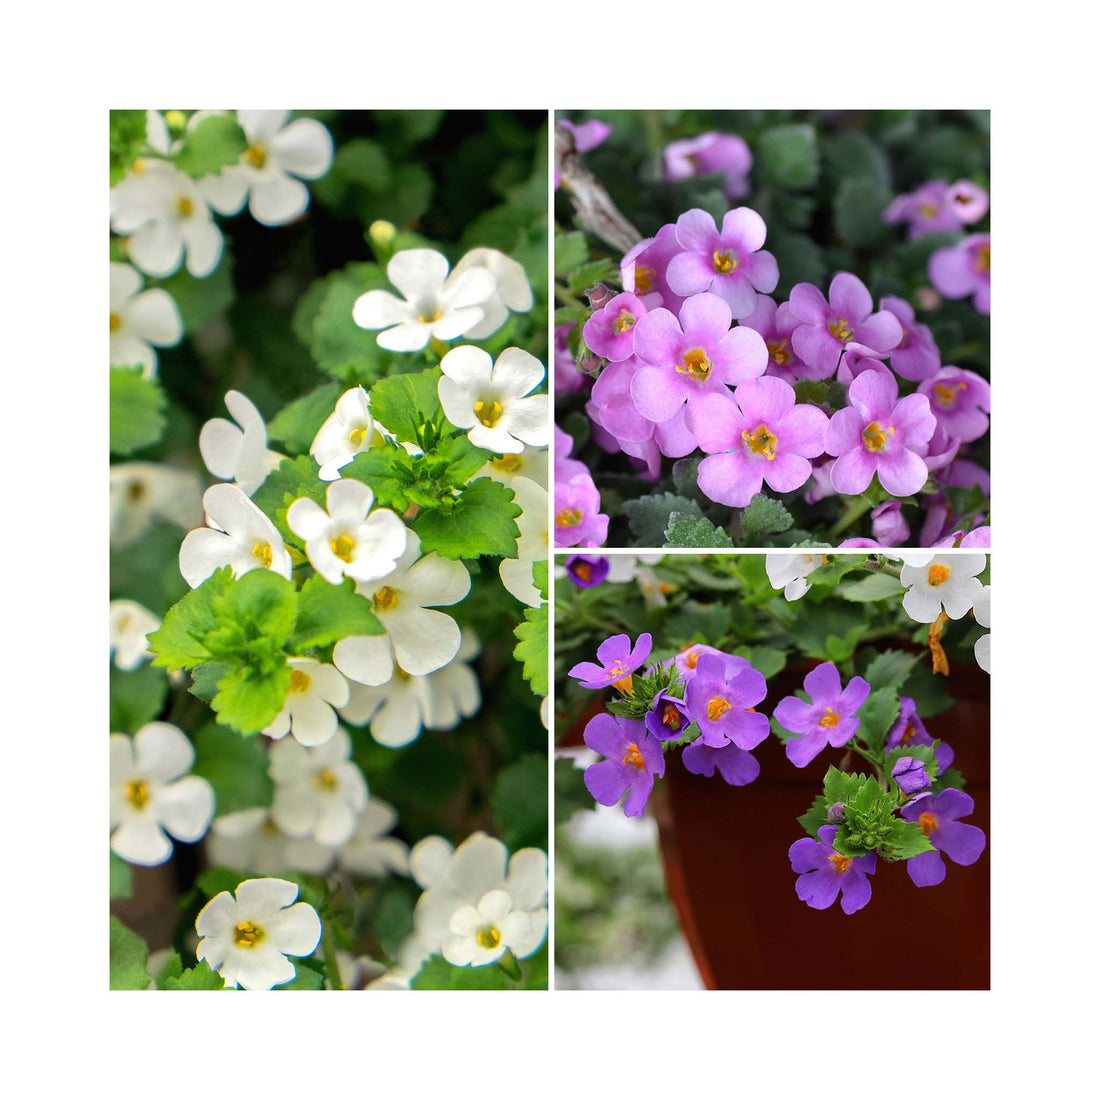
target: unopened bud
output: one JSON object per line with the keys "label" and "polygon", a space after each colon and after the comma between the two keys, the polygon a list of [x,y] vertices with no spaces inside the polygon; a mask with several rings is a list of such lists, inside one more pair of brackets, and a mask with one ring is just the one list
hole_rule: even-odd
{"label": "unopened bud", "polygon": [[615,296],[616,291],[605,283],[599,282],[585,292],[592,309],[600,309]]}

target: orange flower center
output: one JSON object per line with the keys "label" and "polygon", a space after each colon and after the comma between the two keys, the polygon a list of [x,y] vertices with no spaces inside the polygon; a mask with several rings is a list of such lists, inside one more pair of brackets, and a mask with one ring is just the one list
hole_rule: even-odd
{"label": "orange flower center", "polygon": [[626,752],[623,758],[623,763],[634,767],[639,770],[644,770],[645,764],[644,759],[636,743],[631,743],[627,748]]}
{"label": "orange flower center", "polygon": [[791,355],[789,348],[789,342],[786,338],[775,341],[766,341],[770,359],[776,364],[781,366],[790,361]]}
{"label": "orange flower center", "polygon": [[830,707],[827,707],[825,713],[819,721],[819,725],[824,728],[835,728],[839,723],[841,716]]}
{"label": "orange flower center", "polygon": [[892,426],[888,426],[884,431],[876,421],[872,421],[865,428],[862,433],[865,448],[873,452],[881,451],[885,446],[889,435],[894,434],[895,430]]}
{"label": "orange flower center", "polygon": [[616,332],[620,334],[630,330],[635,325],[635,317],[625,309],[621,309],[618,319],[615,321],[613,326]]}
{"label": "orange flower center", "polygon": [[705,350],[701,348],[695,348],[685,353],[682,358],[682,365],[677,365],[675,369],[679,373],[685,373],[697,381],[706,381],[709,376],[712,364],[707,357]]}
{"label": "orange flower center", "polygon": [[848,857],[844,856],[839,853],[834,852],[834,854],[828,857],[829,861],[833,863],[836,874],[842,874],[848,870],[852,862],[853,857]]}
{"label": "orange flower center", "polygon": [[556,513],[555,522],[557,526],[568,527],[579,525],[583,519],[583,513],[579,510],[566,508]]}
{"label": "orange flower center", "polygon": [[661,720],[662,724],[674,731],[678,731],[681,725],[682,717],[676,706],[671,703],[666,702],[663,708],[663,712]]}
{"label": "orange flower center", "polygon": [[924,812],[919,815],[917,823],[925,836],[929,836],[934,830],[938,829],[938,823],[934,814],[929,812]]}
{"label": "orange flower center", "polygon": [[635,289],[636,293],[641,294],[648,293],[652,288],[654,280],[656,276],[656,269],[644,266],[636,266],[634,275]]}
{"label": "orange flower center", "polygon": [[712,721],[716,721],[724,714],[731,709],[730,703],[722,697],[714,697],[707,703],[707,716]]}
{"label": "orange flower center", "polygon": [[907,724],[900,740],[899,744],[903,746],[908,744],[914,737],[916,733],[915,727],[910,723]]}
{"label": "orange flower center", "polygon": [[946,582],[951,572],[950,567],[937,563],[930,566],[928,572],[928,581],[929,585],[935,587],[941,585]]}
{"label": "orange flower center", "polygon": [[983,273],[990,273],[990,246],[988,243],[981,246],[976,253],[973,263],[973,268],[976,272]]}
{"label": "orange flower center", "polygon": [[753,431],[743,430],[742,437],[751,454],[761,454],[770,462],[776,458],[775,448],[777,441],[777,437],[771,433],[766,425],[761,424]]}
{"label": "orange flower center", "polygon": [[854,337],[854,329],[844,318],[839,318],[829,323],[828,328],[831,334],[837,339],[845,343]]}
{"label": "orange flower center", "polygon": [[582,561],[574,565],[574,573],[582,580],[587,582],[591,579],[592,567],[590,563]]}
{"label": "orange flower center", "polygon": [[309,675],[300,669],[292,669],[290,675],[290,681],[289,694],[301,694],[307,691],[311,683],[311,679]]}
{"label": "orange flower center", "polygon": [[967,385],[963,382],[953,384],[945,383],[937,383],[934,387],[935,400],[938,406],[945,409],[952,409],[956,403],[958,391],[966,391]]}

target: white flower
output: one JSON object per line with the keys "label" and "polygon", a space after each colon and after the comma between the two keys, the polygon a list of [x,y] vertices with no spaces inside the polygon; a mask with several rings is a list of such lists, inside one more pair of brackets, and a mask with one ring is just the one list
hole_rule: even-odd
{"label": "white flower", "polygon": [[376,339],[379,346],[393,351],[408,352],[421,350],[433,339],[451,341],[465,334],[485,319],[485,304],[497,291],[497,280],[486,267],[472,266],[463,271],[450,273],[447,259],[441,253],[427,249],[411,249],[396,253],[387,266],[388,278],[404,297],[400,298],[387,291],[378,289],[368,291],[357,299],[353,307],[353,320],[363,329],[383,329]]}
{"label": "white flower", "polygon": [[360,385],[345,392],[337,402],[334,413],[329,416],[319,430],[310,448],[310,454],[319,463],[321,480],[330,481],[340,478],[340,468],[351,462],[356,455],[381,440],[382,436],[369,411],[369,397]]}
{"label": "white flower", "polygon": [[156,372],[157,357],[152,345],[168,347],[178,344],[183,334],[182,322],[177,306],[167,291],[157,288],[142,291],[142,276],[129,264],[111,263],[110,271],[110,366],[140,366],[147,378]]}
{"label": "white flower", "polygon": [[164,862],[172,853],[173,845],[168,836],[190,843],[198,841],[209,827],[214,811],[214,792],[208,780],[188,774],[194,762],[194,749],[189,739],[177,727],[161,722],[151,722],[142,727],[132,738],[124,734],[110,734],[110,785],[111,849],[123,859],[134,864],[153,865]]}
{"label": "white flower", "polygon": [[292,562],[277,529],[263,513],[236,485],[226,483],[211,486],[202,497],[209,527],[192,530],[184,537],[179,554],[180,571],[191,587],[196,588],[216,570],[227,565],[232,567],[235,578],[255,568],[266,568],[288,579],[292,572]]}
{"label": "white flower", "polygon": [[342,717],[356,725],[370,721],[370,733],[380,743],[392,747],[402,746],[416,739],[422,727],[438,730],[454,728],[463,717],[471,717],[481,706],[481,696],[476,676],[464,661],[470,660],[480,651],[476,635],[465,631],[456,658],[440,668],[425,675],[410,675],[398,665],[388,683],[377,687],[351,683],[349,701],[341,710]]}
{"label": "white flower", "polygon": [[249,143],[238,164],[226,167],[217,175],[203,177],[199,190],[219,214],[230,215],[238,213],[248,198],[250,212],[257,221],[268,226],[284,225],[301,215],[309,205],[309,191],[299,179],[318,179],[329,170],[333,157],[333,141],[326,128],[317,120],[302,118],[286,124],[290,112],[283,110],[238,110],[235,114]]}
{"label": "white flower", "polygon": [[614,583],[625,583],[635,579],[640,575],[650,575],[653,571],[647,567],[658,563],[664,559],[664,554],[644,554],[640,555],[624,554],[608,555],[609,567],[607,581]]}
{"label": "white flower", "polygon": [[499,573],[503,586],[519,601],[532,607],[537,607],[543,602],[541,593],[532,581],[532,563],[549,559],[549,529],[548,494],[544,488],[525,478],[516,478],[511,485],[515,495],[515,503],[523,509],[516,521],[520,534],[517,544],[518,557],[504,559],[500,562]]}
{"label": "white flower", "polygon": [[[343,988],[349,991],[360,991],[376,987],[373,983],[384,981],[386,972],[385,965],[368,955],[355,956],[338,948],[335,954],[337,966]],[[330,983],[325,988],[333,988]]]}
{"label": "white flower", "polygon": [[543,697],[540,707],[540,719],[544,727],[549,731],[550,725],[550,702],[549,695]]}
{"label": "white flower", "polygon": [[285,705],[269,726],[261,732],[276,740],[284,738],[289,731],[301,745],[308,747],[322,745],[333,737],[337,729],[337,717],[333,708],[346,705],[349,694],[347,681],[332,665],[322,664],[313,658],[289,658],[291,684]]}
{"label": "white flower", "polygon": [[199,437],[200,454],[212,475],[227,481],[234,481],[245,494],[251,497],[283,457],[267,448],[266,426],[256,406],[243,394],[230,389],[225,396],[225,403],[236,423],[220,418],[211,419],[204,424]]}
{"label": "white flower", "polygon": [[443,870],[442,877],[421,896],[414,912],[414,927],[425,943],[455,966],[492,964],[510,950],[519,959],[537,952],[547,930],[547,860],[545,852],[530,847],[514,854],[509,862],[507,849],[501,841],[477,832],[456,849]]}
{"label": "white flower", "polygon": [[137,602],[126,600],[112,600],[110,604],[110,648],[114,655],[114,663],[120,670],[127,671],[137,668],[149,654],[146,636],[159,628],[162,621]]}
{"label": "white flower", "polygon": [[234,895],[225,890],[210,900],[197,916],[196,929],[201,938],[196,951],[197,957],[206,961],[225,981],[226,988],[267,989],[292,981],[298,972],[286,956],[305,957],[315,952],[321,937],[321,921],[313,907],[304,902],[295,902],[299,889],[297,884],[277,878],[249,879],[239,884]]}
{"label": "white flower", "polygon": [[482,305],[486,316],[474,327],[463,334],[468,340],[480,340],[494,333],[505,322],[509,310],[516,312],[528,312],[534,304],[533,294],[523,266],[513,258],[495,249],[478,247],[465,254],[453,270],[456,276],[472,268],[484,268],[491,272],[496,280],[497,287],[495,293]]}
{"label": "white flower", "polygon": [[809,590],[809,583],[805,578],[828,559],[826,555],[818,555],[798,553],[768,553],[766,557],[766,570],[771,586],[775,589],[783,589],[785,598],[790,602],[802,597]]}
{"label": "white flower", "polygon": [[340,866],[356,875],[375,878],[395,874],[405,875],[409,873],[408,847],[403,841],[387,835],[397,823],[397,811],[387,802],[373,796],[359,817],[355,833],[340,850],[338,860]]}
{"label": "white flower", "polygon": [[220,816],[213,821],[205,841],[211,863],[265,875],[291,871],[300,871],[313,874],[324,874],[332,867],[336,853],[335,849],[321,845],[309,837],[295,838],[283,833],[271,816],[269,807],[255,807]]}
{"label": "white flower", "polygon": [[505,454],[490,460],[476,472],[475,477],[487,476],[509,487],[519,478],[525,478],[544,488],[548,488],[548,449],[528,446],[518,453],[514,452]]}
{"label": "white flower", "polygon": [[163,519],[183,528],[189,528],[202,522],[201,481],[196,473],[154,463],[123,463],[110,466],[110,534],[112,545],[122,548],[138,540],[153,520]]}
{"label": "white flower", "polygon": [[177,270],[186,254],[186,268],[196,279],[208,276],[217,266],[223,247],[222,234],[213,221],[210,210],[195,181],[167,161],[147,159],[136,163],[132,174],[128,175],[111,190],[111,229],[118,234],[127,237],[127,255],[138,268],[154,277],[166,277]]}
{"label": "white flower", "polygon": [[535,357],[519,348],[505,348],[495,363],[487,352],[470,344],[449,351],[439,363],[444,375],[439,381],[438,393],[447,420],[456,427],[468,430],[468,438],[474,445],[501,454],[522,452],[525,443],[538,447],[548,446],[550,433],[549,399],[546,394],[527,395],[541,383],[546,369]]}
{"label": "white flower", "polygon": [[915,622],[934,623],[943,609],[951,619],[959,619],[970,610],[982,588],[977,576],[986,566],[985,554],[940,554],[928,559],[924,556],[917,557],[920,564],[913,564],[910,556],[904,556],[900,577],[902,585],[908,589],[902,600],[903,607]]}
{"label": "white flower", "polygon": [[318,748],[305,748],[296,741],[288,739],[277,742],[272,748],[269,773],[276,784],[271,814],[278,827],[292,837],[311,837],[320,844],[333,847],[344,844],[354,833],[358,815],[367,806],[368,790],[362,771],[350,761],[351,743],[346,731],[339,727],[335,735]]}
{"label": "white flower", "polygon": [[387,632],[381,635],[348,637],[338,642],[333,652],[333,664],[351,680],[373,686],[385,685],[393,676],[395,661],[409,675],[422,676],[449,663],[459,651],[461,640],[460,628],[450,616],[427,608],[455,604],[466,596],[470,588],[470,575],[460,561],[442,558],[433,552],[421,558],[419,536],[409,530],[406,550],[397,561],[394,571],[382,580],[357,584],[356,592],[372,601],[372,610]]}
{"label": "white flower", "polygon": [[360,581],[374,581],[391,573],[406,547],[409,531],[393,510],[381,508],[371,511],[374,497],[371,489],[363,483],[352,479],[341,479],[330,484],[326,494],[327,512],[311,499],[303,497],[293,501],[287,512],[287,522],[291,529],[305,541],[306,552],[315,570],[330,583],[339,585],[345,575]]}
{"label": "white flower", "polygon": [[[974,599],[973,608],[974,616],[979,625],[990,629],[990,586],[984,586]],[[978,638],[974,647],[975,660],[984,671],[991,673],[990,660],[990,639],[991,635],[987,633]]]}

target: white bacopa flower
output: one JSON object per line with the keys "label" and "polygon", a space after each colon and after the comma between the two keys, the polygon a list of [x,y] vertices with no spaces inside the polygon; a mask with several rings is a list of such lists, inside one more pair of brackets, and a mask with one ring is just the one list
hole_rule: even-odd
{"label": "white bacopa flower", "polygon": [[480,247],[467,252],[455,267],[454,272],[456,276],[472,268],[484,268],[491,272],[496,280],[496,292],[482,305],[486,315],[478,324],[463,334],[468,340],[481,340],[495,332],[506,321],[509,310],[522,313],[530,310],[534,303],[534,297],[523,265],[511,257],[495,249]]}
{"label": "white bacopa flower", "polygon": [[122,860],[141,865],[156,865],[168,859],[174,849],[170,837],[189,843],[197,842],[209,827],[214,811],[214,792],[208,780],[188,774],[194,762],[194,749],[189,739],[175,726],[161,722],[151,722],[142,727],[132,738],[124,734],[111,734],[110,739],[110,788],[111,848]]}
{"label": "white bacopa flower", "polygon": [[524,510],[516,521],[520,534],[517,544],[518,557],[504,559],[500,562],[499,573],[503,586],[519,601],[532,607],[538,607],[542,602],[541,591],[533,584],[532,569],[534,562],[547,560],[549,556],[549,529],[548,494],[544,488],[525,478],[516,478],[511,485],[515,495],[515,503]]}
{"label": "white bacopa flower", "polygon": [[479,653],[479,642],[473,632],[463,631],[459,650],[455,658],[442,667],[425,675],[411,675],[397,665],[389,682],[380,686],[351,683],[349,701],[341,710],[341,717],[358,726],[370,721],[370,733],[379,743],[392,747],[400,747],[416,739],[422,727],[435,730],[453,729],[463,717],[472,717],[481,706],[480,688],[476,676],[466,663]]}
{"label": "white bacopa flower", "polygon": [[[665,558],[663,554],[640,555],[624,554],[608,555],[609,567],[607,581],[614,583],[624,583],[637,579],[639,575],[648,572],[653,572],[647,568],[656,564]],[[560,575],[565,576],[564,569]]]}
{"label": "white bacopa flower", "polygon": [[478,470],[474,477],[487,476],[509,487],[519,478],[525,478],[544,488],[548,488],[548,449],[527,446],[521,452],[504,454],[490,460]]}
{"label": "white bacopa flower", "polygon": [[291,529],[304,540],[307,555],[313,568],[330,583],[339,584],[346,575],[363,582],[376,580],[390,574],[407,546],[408,530],[393,510],[382,508],[372,511],[373,491],[364,483],[351,479],[341,479],[330,484],[326,494],[327,512],[311,499],[303,497],[293,501],[287,512],[287,522]]}
{"label": "white bacopa flower", "polygon": [[206,839],[206,847],[210,862],[216,866],[230,867],[263,875],[277,874],[289,871],[300,871],[313,874],[325,874],[334,863],[336,850],[322,845],[308,837],[290,837],[279,828],[267,807],[255,807],[220,816],[213,821]]}
{"label": "white bacopa flower", "polygon": [[291,680],[289,692],[283,708],[270,725],[261,732],[278,741],[289,733],[303,746],[312,747],[324,744],[335,735],[338,723],[334,707],[343,707],[348,701],[349,691],[347,682],[336,668],[311,658],[288,658]]}
{"label": "white bacopa flower", "polygon": [[157,356],[153,346],[168,347],[178,344],[183,334],[182,322],[177,306],[168,292],[159,287],[142,291],[142,276],[129,264],[111,263],[110,271],[110,366],[140,366],[145,376],[150,378],[156,372]]}
{"label": "white bacopa flower", "polygon": [[528,396],[545,378],[545,368],[538,359],[519,348],[505,348],[495,363],[485,350],[469,345],[464,345],[448,352],[439,363],[444,375],[438,382],[438,394],[447,420],[456,427],[469,430],[467,436],[474,445],[501,454],[522,452],[526,443],[538,447],[548,446],[550,433],[549,398],[545,393]]}
{"label": "white bacopa flower", "polygon": [[826,555],[820,555],[797,553],[766,554],[766,570],[771,586],[775,589],[783,589],[786,601],[793,601],[802,597],[809,589],[808,575],[829,559]]}
{"label": "white bacopa flower", "polygon": [[477,832],[455,850],[438,881],[423,893],[414,911],[414,929],[433,951],[439,951],[447,961],[456,966],[492,964],[510,950],[518,958],[526,958],[538,950],[547,930],[547,858],[545,852],[530,847],[515,853],[509,862],[507,849],[501,841]]}
{"label": "white bacopa flower", "polygon": [[258,507],[234,484],[224,483],[209,487],[203,497],[203,504],[210,527],[194,529],[186,535],[180,547],[179,562],[180,570],[190,587],[195,588],[219,568],[229,565],[237,578],[255,568],[266,568],[290,580],[293,563],[277,529]]}
{"label": "white bacopa flower", "polygon": [[333,650],[333,662],[344,675],[357,683],[378,686],[388,683],[393,675],[395,662],[409,675],[422,676],[449,663],[458,652],[461,644],[461,630],[450,616],[428,608],[455,604],[466,596],[470,588],[470,575],[460,561],[442,558],[433,552],[420,558],[420,541],[415,532],[409,531],[407,545],[392,573],[380,580],[357,584],[356,592],[372,601],[372,610],[386,631],[381,635],[347,637],[338,642]]}
{"label": "white bacopa flower", "polygon": [[307,957],[315,951],[321,939],[321,922],[316,910],[305,902],[297,901],[298,884],[277,878],[248,879],[239,884],[234,895],[225,890],[211,899],[198,914],[195,926],[200,938],[196,953],[198,959],[206,961],[225,981],[225,987],[264,990],[292,981],[298,972],[286,956]]}
{"label": "white bacopa flower", "polygon": [[549,695],[543,697],[540,707],[540,719],[544,727],[549,731],[550,725],[550,702]]}
{"label": "white bacopa flower", "polygon": [[[990,618],[990,586],[984,586],[974,599],[973,608],[974,616],[979,625],[988,629],[991,625]],[[991,635],[987,633],[978,638],[974,647],[975,660],[984,671],[991,673],[990,660],[990,641]]]}
{"label": "white bacopa flower", "polygon": [[222,252],[223,241],[221,232],[213,221],[210,210],[195,181],[167,161],[144,159],[136,163],[133,171],[111,189],[111,228],[117,234],[127,237],[127,257],[142,271],[155,277],[166,277],[177,270],[186,255],[186,269],[196,278],[206,277],[216,268]]}
{"label": "white bacopa flower", "polygon": [[378,345],[391,351],[408,352],[422,350],[432,339],[450,341],[464,335],[485,318],[485,304],[497,291],[497,280],[485,266],[471,266],[463,271],[449,272],[448,260],[441,253],[427,249],[411,249],[395,253],[387,266],[387,276],[404,298],[380,289],[370,290],[358,298],[353,307],[353,320],[363,329],[384,329],[377,337]]}
{"label": "white bacopa flower", "polygon": [[160,627],[161,620],[137,602],[129,600],[112,600],[110,604],[110,648],[114,656],[114,663],[120,670],[129,671],[138,667],[150,655],[146,636]]}
{"label": "white bacopa flower", "polygon": [[408,847],[403,841],[388,835],[397,823],[397,814],[393,806],[379,798],[372,797],[359,817],[356,829],[351,838],[339,851],[338,862],[341,867],[358,876],[374,878],[385,877],[391,874],[407,875],[409,871]]}
{"label": "white bacopa flower", "polygon": [[335,410],[326,420],[319,430],[310,448],[310,453],[320,466],[319,477],[326,482],[339,479],[341,468],[351,462],[354,457],[382,439],[382,433],[375,424],[369,410],[369,397],[360,385],[345,392],[336,403]]}
{"label": "white bacopa flower", "polygon": [[278,465],[283,456],[267,448],[266,424],[256,407],[244,394],[231,390],[226,393],[225,403],[236,424],[220,417],[212,419],[204,424],[199,437],[199,447],[203,460],[211,474],[226,481],[233,481],[250,498],[261,485],[270,471]]}
{"label": "white bacopa flower", "polygon": [[199,190],[219,214],[232,215],[240,212],[247,198],[251,215],[262,224],[270,226],[284,225],[301,215],[309,205],[309,192],[300,179],[318,179],[329,170],[333,157],[333,141],[326,128],[317,120],[304,118],[286,123],[290,112],[283,110],[238,110],[235,115],[249,143],[238,164],[226,167],[216,175],[203,177]]}
{"label": "white bacopa flower", "polygon": [[320,844],[332,847],[344,844],[354,833],[358,816],[367,805],[368,793],[366,782],[358,766],[350,761],[351,743],[346,731],[339,727],[334,736],[317,748],[306,748],[290,738],[280,741],[272,747],[269,772],[275,784],[271,816],[281,830],[292,837],[310,837]]}
{"label": "white bacopa flower", "polygon": [[110,536],[112,545],[121,548],[138,541],[153,520],[165,520],[185,529],[201,523],[203,515],[201,501],[202,487],[200,479],[196,473],[156,463],[124,463],[111,465],[109,474]]}
{"label": "white bacopa flower", "polygon": [[972,607],[983,586],[976,576],[985,568],[986,560],[985,554],[940,554],[928,560],[923,556],[919,558],[920,564],[913,564],[910,556],[904,555],[900,578],[902,585],[908,589],[902,599],[903,608],[915,622],[934,623],[943,610],[952,619],[962,618]]}

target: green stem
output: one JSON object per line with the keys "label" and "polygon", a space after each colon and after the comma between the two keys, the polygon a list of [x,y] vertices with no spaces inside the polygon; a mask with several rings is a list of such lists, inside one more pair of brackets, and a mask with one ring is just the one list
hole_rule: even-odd
{"label": "green stem", "polygon": [[849,502],[844,512],[830,531],[827,537],[830,542],[834,540],[865,513],[873,507],[873,503],[862,496]]}
{"label": "green stem", "polygon": [[522,972],[518,961],[509,948],[502,957],[498,960],[497,964],[504,973],[513,980],[517,982],[521,981],[522,977]]}
{"label": "green stem", "polygon": [[322,945],[325,969],[332,990],[344,990],[345,987],[340,976],[336,953],[336,946],[331,923],[327,920],[322,920]]}

